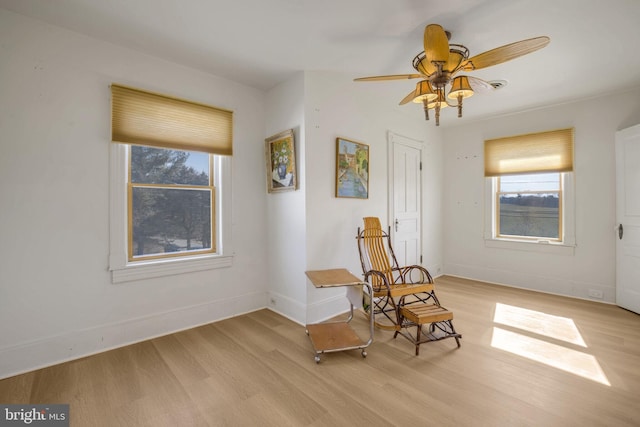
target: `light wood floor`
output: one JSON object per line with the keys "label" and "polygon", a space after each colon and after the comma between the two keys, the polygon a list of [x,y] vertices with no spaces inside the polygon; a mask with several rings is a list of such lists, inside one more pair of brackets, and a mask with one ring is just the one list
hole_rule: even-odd
{"label": "light wood floor", "polygon": [[[640,426],[640,316],[617,307],[446,277],[436,280],[440,302],[455,313],[454,325],[463,336],[459,350],[453,339],[423,345],[417,358],[412,345],[401,336],[394,340],[390,331],[378,331],[365,359],[358,351],[324,354],[316,365],[305,328],[267,309],[0,381],[0,403],[69,403],[72,426],[404,426]],[[366,337],[366,320],[359,312],[352,323]],[[574,324],[585,345],[566,341]],[[595,377],[586,359],[602,369]],[[547,365],[565,360],[563,370]],[[570,372],[574,365],[583,369],[580,375]]]}

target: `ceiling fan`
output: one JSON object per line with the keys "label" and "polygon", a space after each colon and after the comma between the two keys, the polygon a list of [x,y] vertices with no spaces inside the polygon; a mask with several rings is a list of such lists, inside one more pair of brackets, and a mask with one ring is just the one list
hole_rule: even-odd
{"label": "ceiling fan", "polygon": [[[435,113],[436,126],[439,126],[440,109],[450,106],[458,108],[458,117],[462,117],[462,99],[472,96],[474,92],[473,86],[489,90],[495,89],[490,83],[475,77],[457,74],[484,68],[505,62],[538,50],[549,44],[550,38],[546,36],[537,37],[508,44],[482,53],[469,58],[469,50],[463,45],[449,43],[451,34],[444,30],[442,26],[435,24],[430,24],[425,27],[424,38],[424,51],[419,53],[413,60],[412,64],[417,73],[356,78],[355,81],[377,81],[421,78],[413,91],[400,101],[400,106],[410,102],[423,104],[426,120],[429,120],[429,110],[434,109]],[[458,104],[451,104],[447,99],[455,100]]]}

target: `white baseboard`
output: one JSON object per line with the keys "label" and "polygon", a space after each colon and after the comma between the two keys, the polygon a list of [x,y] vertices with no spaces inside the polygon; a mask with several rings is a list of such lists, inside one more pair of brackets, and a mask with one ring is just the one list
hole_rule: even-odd
{"label": "white baseboard", "polygon": [[320,322],[327,320],[349,311],[350,306],[349,301],[345,295],[335,295],[307,305],[307,310],[306,323],[308,324]]}
{"label": "white baseboard", "polygon": [[[488,280],[467,275],[446,273],[444,275],[446,276],[469,280],[486,283],[490,285],[494,285],[542,293],[551,295],[583,300],[593,302],[611,305],[616,305],[616,303],[611,301],[591,298],[566,293],[556,292],[552,290],[538,289],[538,288],[515,285],[498,281]],[[595,287],[600,287],[597,285],[592,285]]]}
{"label": "white baseboard", "polygon": [[267,307],[271,310],[287,318],[292,321],[301,325],[305,325],[307,306],[300,302],[276,292],[267,292]]}
{"label": "white baseboard", "polygon": [[269,292],[267,299],[268,308],[273,311],[303,326],[310,323],[315,323],[323,321],[344,313],[349,310],[349,300],[342,294],[332,296],[310,304],[303,304],[284,295],[274,292]]}
{"label": "white baseboard", "polygon": [[107,351],[113,349],[232,317],[265,308],[266,294],[261,292],[208,302],[125,320],[118,322],[79,330],[69,331],[58,335],[21,343],[0,348],[0,379],[6,378],[45,367]]}

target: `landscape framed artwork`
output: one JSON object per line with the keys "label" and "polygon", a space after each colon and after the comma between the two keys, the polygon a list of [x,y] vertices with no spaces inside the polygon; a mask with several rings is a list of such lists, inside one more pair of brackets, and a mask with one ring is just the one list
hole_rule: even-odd
{"label": "landscape framed artwork", "polygon": [[369,192],[368,182],[369,170],[369,145],[339,137],[336,140],[336,197],[367,199]]}
{"label": "landscape framed artwork", "polygon": [[292,191],[297,189],[297,180],[296,171],[294,134],[292,129],[277,134],[265,139],[266,170],[267,172],[267,187],[268,193],[288,191]]}

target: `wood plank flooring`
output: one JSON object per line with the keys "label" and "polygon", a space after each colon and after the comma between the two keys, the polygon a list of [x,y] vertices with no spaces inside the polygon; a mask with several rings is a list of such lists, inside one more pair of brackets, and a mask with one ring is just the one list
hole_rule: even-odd
{"label": "wood plank flooring", "polygon": [[[452,339],[422,345],[417,358],[409,341],[388,331],[376,330],[374,343],[368,348],[366,359],[358,351],[324,354],[317,365],[305,328],[267,309],[0,381],[0,403],[70,403],[71,426],[564,426],[640,426],[640,316],[617,307],[443,276],[435,281],[440,303],[454,312],[454,326],[463,336],[459,350]],[[359,312],[352,323],[362,337],[367,337],[367,321]]]}

